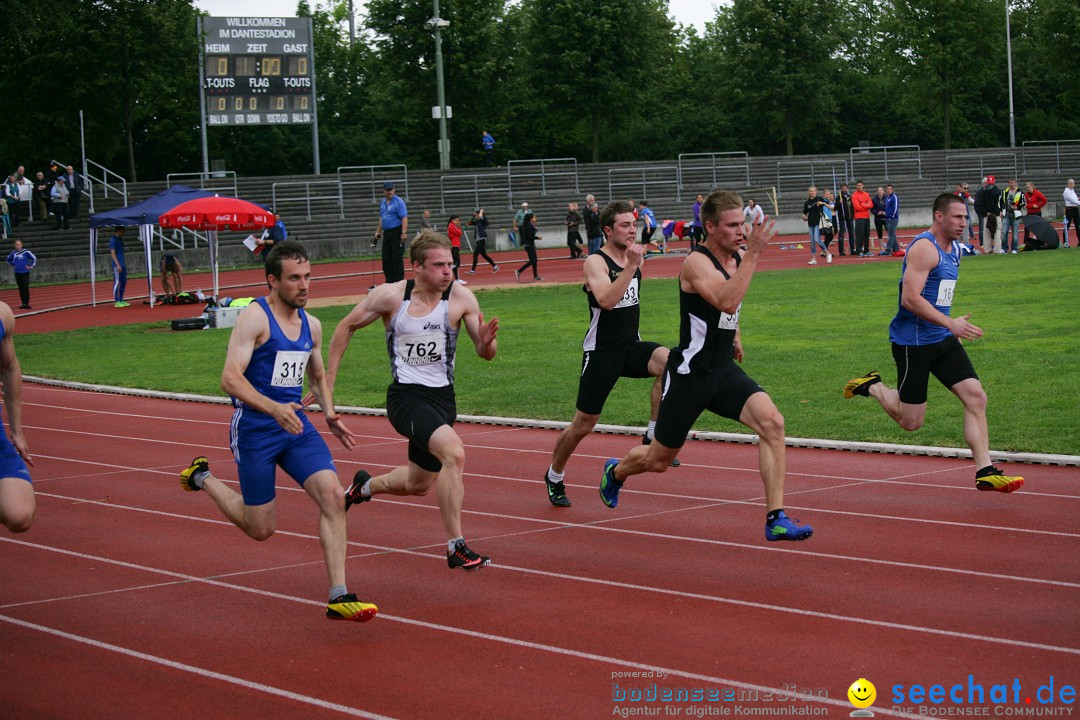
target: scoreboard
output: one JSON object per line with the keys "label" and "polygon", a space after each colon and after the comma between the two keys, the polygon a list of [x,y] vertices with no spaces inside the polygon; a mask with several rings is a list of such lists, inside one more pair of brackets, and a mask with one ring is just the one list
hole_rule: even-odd
{"label": "scoreboard", "polygon": [[312,40],[310,18],[244,17],[204,17],[202,21],[203,89],[207,125],[214,126],[308,124],[313,123],[315,106]]}

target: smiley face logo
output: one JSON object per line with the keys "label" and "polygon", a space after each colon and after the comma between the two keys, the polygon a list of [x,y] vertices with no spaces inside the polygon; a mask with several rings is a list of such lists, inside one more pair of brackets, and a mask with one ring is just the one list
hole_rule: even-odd
{"label": "smiley face logo", "polygon": [[851,685],[848,689],[847,695],[850,703],[857,708],[863,709],[873,705],[876,699],[876,689],[874,685],[864,678],[860,678]]}

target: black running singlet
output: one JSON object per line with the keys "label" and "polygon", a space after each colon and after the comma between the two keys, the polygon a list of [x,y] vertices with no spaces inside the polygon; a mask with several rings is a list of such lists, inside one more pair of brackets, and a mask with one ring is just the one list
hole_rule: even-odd
{"label": "black running singlet", "polygon": [[[639,330],[640,308],[640,290],[642,275],[638,267],[622,299],[610,310],[603,310],[587,286],[582,287],[587,296],[590,315],[590,324],[583,343],[583,351],[612,350],[623,351],[640,340]],[[601,250],[600,254],[607,264],[609,281],[614,283],[625,270]]]}
{"label": "black running singlet", "polygon": [[[680,344],[671,351],[669,363],[680,374],[705,373],[734,359],[734,343],[741,307],[732,315],[715,308],[698,294],[684,291],[680,288]],[[715,268],[729,280],[731,276],[724,270],[720,263],[704,245],[699,245],[692,251],[704,253],[712,262]],[[741,262],[741,256],[736,252],[735,257],[737,267]]]}

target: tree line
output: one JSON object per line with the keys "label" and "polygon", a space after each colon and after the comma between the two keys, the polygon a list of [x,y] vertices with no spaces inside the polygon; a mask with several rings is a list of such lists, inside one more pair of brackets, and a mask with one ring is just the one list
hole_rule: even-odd
{"label": "tree line", "polygon": [[[992,147],[1010,144],[1005,0],[738,0],[719,8],[703,34],[671,20],[666,0],[441,0],[440,15],[451,23],[442,34],[452,167],[482,166],[481,131],[494,135],[499,163],[516,158],[572,157],[582,161],[643,161],[675,158],[679,153],[741,150],[760,156],[842,152],[864,140],[873,145],[917,144],[926,149]],[[6,0],[0,84],[7,108],[0,138],[0,161],[33,169],[53,158],[79,165],[79,110],[84,111],[87,155],[134,181],[201,169],[197,12],[190,0],[86,0],[57,7],[32,0]],[[411,169],[437,167],[435,44],[425,22],[433,15],[432,0],[369,0],[350,41],[345,0],[301,0],[295,14],[312,18],[322,170],[344,165],[407,163]],[[1080,138],[1080,18],[1074,0],[1010,0],[1016,141]],[[209,156],[243,175],[312,173],[310,126],[209,128]]]}

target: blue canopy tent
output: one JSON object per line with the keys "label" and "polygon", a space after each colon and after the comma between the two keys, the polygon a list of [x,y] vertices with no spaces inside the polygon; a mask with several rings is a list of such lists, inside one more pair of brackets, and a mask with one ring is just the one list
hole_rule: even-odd
{"label": "blue canopy tent", "polygon": [[[98,228],[108,228],[138,225],[141,243],[144,247],[150,305],[154,304],[153,280],[154,276],[151,257],[152,229],[157,223],[160,216],[184,202],[201,197],[211,197],[216,194],[181,185],[174,185],[145,200],[127,207],[96,214],[90,217],[90,258],[92,301],[96,306],[96,254],[98,234]],[[216,275],[216,240],[212,240],[210,249],[212,265]]]}

